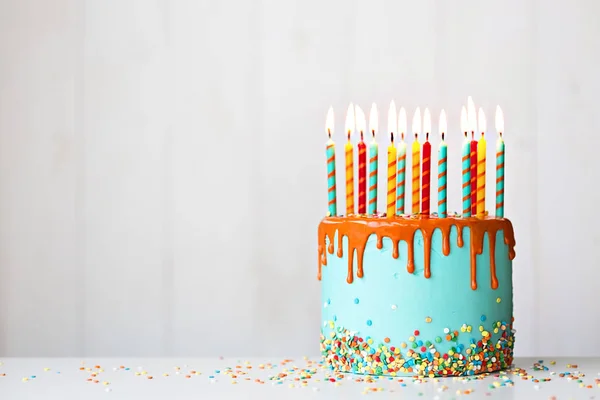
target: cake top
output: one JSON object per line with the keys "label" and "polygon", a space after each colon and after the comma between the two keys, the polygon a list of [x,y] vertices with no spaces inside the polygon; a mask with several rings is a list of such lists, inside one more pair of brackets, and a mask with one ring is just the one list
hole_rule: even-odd
{"label": "cake top", "polygon": [[[415,110],[412,123],[413,140],[408,156],[405,138],[407,131],[407,120],[404,108],[397,114],[394,101],[389,105],[387,130],[390,140],[387,152],[386,186],[387,191],[385,212],[378,210],[379,148],[376,138],[378,131],[378,113],[374,103],[371,108],[369,124],[370,143],[365,144],[366,124],[365,114],[359,106],[350,105],[347,112],[345,127],[346,144],[344,150],[346,209],[345,214],[349,216],[358,215],[370,218],[412,216],[416,217],[461,218],[487,218],[486,204],[487,154],[486,132],[487,126],[485,115],[480,107],[477,114],[473,100],[469,96],[466,107],[461,108],[461,131],[465,134],[460,157],[456,154],[451,159],[461,159],[462,171],[462,213],[447,213],[447,172],[448,146],[444,138],[448,130],[445,111],[441,109],[439,123],[440,140],[436,157],[432,156],[432,146],[430,142],[431,124],[431,115],[428,109],[424,109],[423,118],[419,107]],[[495,122],[497,134],[495,161],[495,173],[496,197],[494,218],[504,218],[504,159],[505,147],[503,139],[504,121],[502,110],[497,106]],[[326,131],[329,138],[326,145],[328,195],[328,216],[337,216],[336,157],[335,144],[333,140],[334,126],[333,108],[327,114]],[[437,173],[437,212],[431,209],[431,181],[432,167]],[[358,209],[355,208],[355,160],[357,161],[358,189]],[[410,162],[410,198],[406,200],[407,162]],[[352,141],[353,132],[360,133],[360,140],[355,146]],[[423,132],[426,140],[421,144],[418,138]],[[476,141],[476,131],[481,135]],[[396,146],[395,136],[400,138]]]}
{"label": "cake top", "polygon": [[407,272],[411,274],[415,272],[414,259],[414,244],[416,231],[420,230],[423,238],[424,258],[424,278],[430,278],[431,274],[430,262],[432,237],[435,230],[440,229],[442,236],[442,254],[447,257],[450,253],[450,232],[453,225],[457,231],[457,247],[464,247],[463,234],[464,228],[469,228],[471,275],[471,286],[473,290],[477,289],[476,272],[476,256],[483,253],[484,237],[487,233],[489,245],[491,277],[491,287],[495,290],[498,286],[495,270],[495,259],[496,237],[499,231],[503,232],[504,242],[508,247],[508,256],[511,261],[515,256],[515,240],[512,224],[508,219],[491,217],[477,218],[448,217],[444,218],[431,217],[411,218],[399,217],[375,219],[359,216],[349,217],[326,217],[319,225],[318,240],[319,262],[318,279],[321,280],[321,266],[327,264],[326,247],[328,253],[333,254],[336,247],[338,257],[343,257],[343,238],[347,237],[348,263],[347,283],[352,283],[354,278],[353,268],[355,252],[357,259],[357,270],[356,274],[359,278],[363,278],[363,257],[368,238],[372,235],[377,235],[377,248],[382,249],[384,237],[390,238],[393,246],[392,257],[397,259],[399,255],[398,249],[400,241],[406,241],[408,252]]}

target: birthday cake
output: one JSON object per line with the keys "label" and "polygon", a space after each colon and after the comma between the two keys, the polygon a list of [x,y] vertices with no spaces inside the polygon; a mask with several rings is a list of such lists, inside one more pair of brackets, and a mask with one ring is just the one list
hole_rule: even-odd
{"label": "birthday cake", "polygon": [[[512,363],[514,341],[512,275],[515,242],[512,223],[503,217],[504,144],[497,146],[496,173],[496,216],[488,216],[484,208],[485,177],[479,161],[473,169],[471,162],[473,148],[479,160],[482,156],[465,136],[463,155],[463,213],[448,215],[445,210],[445,173],[446,151],[439,151],[438,212],[432,212],[422,200],[429,197],[428,187],[427,152],[413,153],[413,168],[416,160],[423,179],[413,183],[413,213],[404,213],[404,173],[397,156],[388,157],[388,166],[393,165],[397,173],[388,173],[388,184],[393,176],[393,201],[388,200],[387,213],[352,213],[348,206],[346,216],[336,216],[336,195],[329,197],[329,215],[320,222],[318,229],[318,277],[322,286],[322,320],[320,349],[326,363],[336,371],[363,374],[397,376],[449,376],[470,375],[496,371],[509,367]],[[377,202],[376,193],[371,193],[375,182],[369,181],[369,202]],[[367,202],[359,189],[359,210],[363,210]],[[328,143],[328,165],[336,159]],[[359,180],[367,175],[362,169],[359,155]],[[472,176],[484,179],[483,183],[472,180]],[[485,167],[485,144],[482,163]],[[375,153],[369,153],[370,163]],[[468,118],[463,110],[463,121]],[[470,128],[462,126],[464,133]]]}

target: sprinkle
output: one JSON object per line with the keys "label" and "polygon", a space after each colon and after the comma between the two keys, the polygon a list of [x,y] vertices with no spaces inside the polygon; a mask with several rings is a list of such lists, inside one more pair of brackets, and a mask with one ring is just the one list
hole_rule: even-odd
{"label": "sprinkle", "polygon": [[393,304],[392,303],[391,308],[392,310],[396,310],[397,309],[397,305]]}
{"label": "sprinkle", "polygon": [[500,303],[501,302],[501,298],[499,296],[496,300],[497,303]]}
{"label": "sprinkle", "polygon": [[431,323],[432,320],[431,317],[426,317],[425,320],[426,323]]}
{"label": "sprinkle", "polygon": [[366,323],[369,327],[370,326],[372,325],[372,321],[371,320],[367,320]]}
{"label": "sprinkle", "polygon": [[485,315],[481,315],[480,321],[481,320],[483,322],[487,321],[486,320],[486,316]]}
{"label": "sprinkle", "polygon": [[357,298],[354,299],[354,304],[359,304],[359,299]]}
{"label": "sprinkle", "polygon": [[450,329],[448,328],[444,328],[443,332],[446,334],[448,334],[450,331]]}
{"label": "sprinkle", "polygon": [[419,336],[420,332],[419,330],[415,330],[414,332],[414,336]]}

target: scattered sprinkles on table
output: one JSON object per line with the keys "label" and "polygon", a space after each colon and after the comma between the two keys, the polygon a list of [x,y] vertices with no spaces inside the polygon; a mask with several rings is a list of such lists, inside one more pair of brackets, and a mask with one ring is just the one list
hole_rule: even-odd
{"label": "scattered sprinkles on table", "polygon": [[[118,392],[120,383],[127,379],[132,379],[142,385],[152,385],[155,379],[175,379],[173,384],[184,384],[187,379],[203,379],[215,385],[264,385],[299,390],[309,387],[311,391],[318,392],[324,389],[330,390],[343,385],[355,386],[358,392],[365,394],[384,392],[401,392],[408,389],[409,385],[423,387],[416,392],[417,396],[426,396],[429,391],[422,385],[432,385],[435,394],[434,399],[451,399],[473,394],[482,394],[481,385],[476,390],[472,384],[477,381],[485,381],[486,387],[484,395],[502,399],[507,397],[507,392],[497,390],[508,390],[517,385],[531,384],[532,390],[548,390],[546,385],[562,379],[573,383],[573,390],[600,389],[600,371],[597,376],[589,378],[579,370],[579,364],[550,362],[538,360],[527,366],[531,373],[522,368],[513,366],[508,369],[497,372],[448,377],[440,377],[418,374],[424,370],[417,361],[413,364],[414,375],[407,377],[360,375],[333,371],[328,363],[305,358],[299,360],[285,359],[275,363],[253,364],[249,361],[237,361],[226,366],[220,365],[213,369],[202,371],[187,365],[174,367],[168,371],[153,371],[144,367],[130,367],[122,365],[108,368],[95,364],[89,367],[84,363],[80,366],[75,365],[68,373],[77,375],[90,384],[90,388],[96,387],[107,392]],[[26,385],[45,384],[52,384],[51,380],[60,378],[59,371],[55,372],[49,367],[37,369],[45,373],[43,380],[34,372],[25,376],[11,378],[19,379]],[[443,371],[445,367],[475,365],[474,358],[469,361],[468,357],[463,359],[455,354],[450,358],[438,361],[438,371]],[[371,365],[377,366],[379,362],[373,355]],[[392,355],[398,352],[390,347],[387,351]],[[548,391],[547,398],[557,398]],[[3,379],[12,379],[2,372]],[[456,387],[456,383],[461,383],[460,389]],[[547,365],[557,366],[555,370]]]}

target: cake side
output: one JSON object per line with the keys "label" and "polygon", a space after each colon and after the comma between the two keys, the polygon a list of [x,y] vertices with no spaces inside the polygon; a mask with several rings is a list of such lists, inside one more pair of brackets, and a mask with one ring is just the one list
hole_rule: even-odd
{"label": "cake side", "polygon": [[324,219],[319,226],[319,258],[323,300],[321,350],[327,363],[337,371],[382,375],[467,375],[498,370],[511,365],[514,340],[512,321],[512,261],[515,243],[511,222],[505,219],[451,218],[391,218],[337,217]]}

